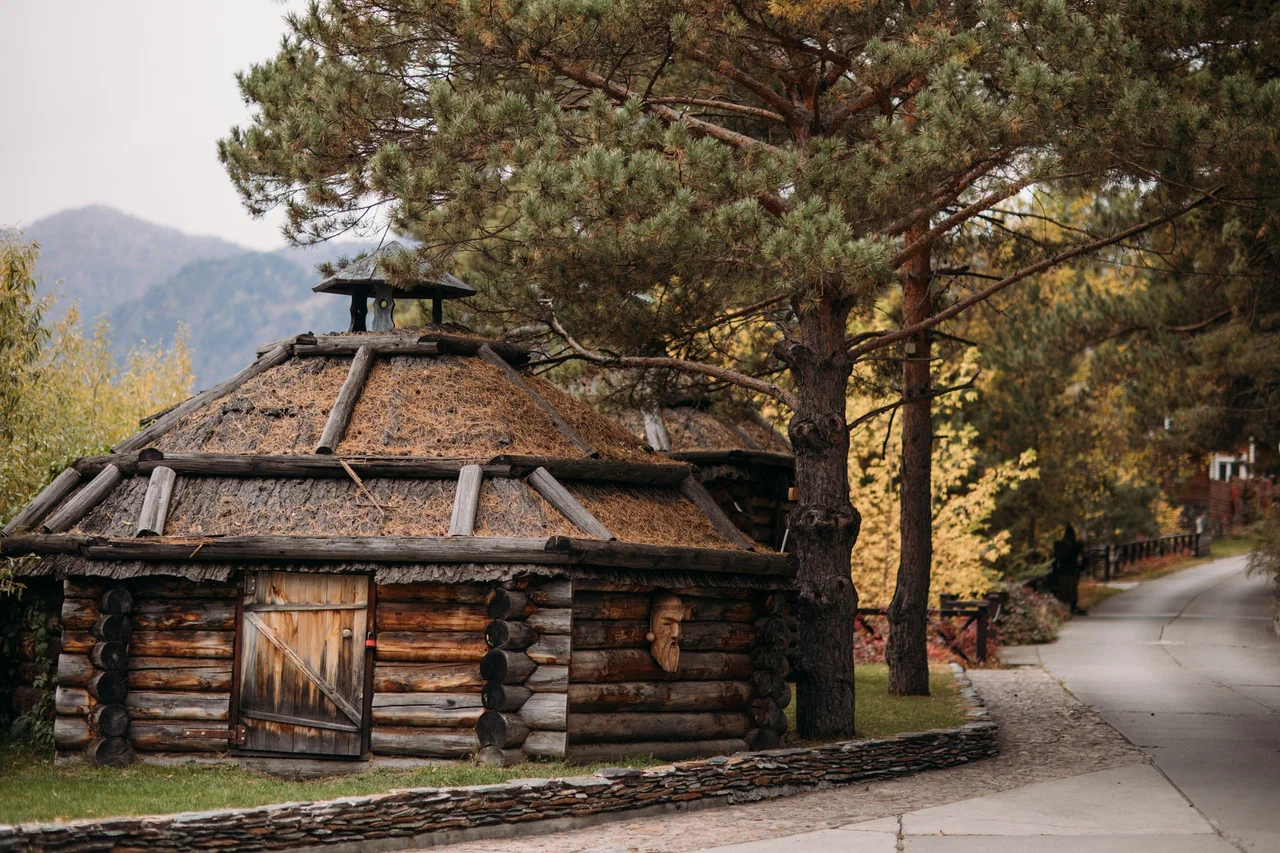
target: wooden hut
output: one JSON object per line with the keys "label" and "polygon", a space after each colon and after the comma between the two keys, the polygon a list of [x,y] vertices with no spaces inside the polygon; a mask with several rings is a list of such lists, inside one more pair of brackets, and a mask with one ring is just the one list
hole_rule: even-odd
{"label": "wooden hut", "polygon": [[787,545],[787,523],[796,466],[788,442],[760,413],[737,401],[720,396],[685,397],[644,412],[627,412],[617,418],[637,437],[643,436],[649,445],[674,460],[695,464],[696,476],[736,526],[754,540],[779,551]]}
{"label": "wooden hut", "polygon": [[140,757],[209,755],[359,759],[386,755],[511,761],[524,756],[598,760],[639,753],[674,758],[777,745],[785,726],[785,595],[794,562],[740,534],[683,461],[649,454],[634,435],[521,367],[528,355],[511,346],[430,329],[301,336],[278,342],[238,375],[156,416],[107,455],[81,459],[62,473],[4,529],[0,553],[39,556],[24,572],[61,580],[63,635],[58,665],[56,743],[62,756],[86,752],[100,764]]}

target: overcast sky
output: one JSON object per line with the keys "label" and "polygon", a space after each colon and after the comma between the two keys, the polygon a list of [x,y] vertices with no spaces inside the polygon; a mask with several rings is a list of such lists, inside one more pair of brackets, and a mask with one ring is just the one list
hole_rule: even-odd
{"label": "overcast sky", "polygon": [[19,0],[0,0],[0,226],[25,224],[67,208],[102,203],[155,222],[193,233],[214,235],[259,249],[281,246],[277,220],[253,220],[243,208],[216,158],[216,141],[250,116],[237,91],[233,73],[272,56],[285,29],[284,12],[305,5],[294,0]]}

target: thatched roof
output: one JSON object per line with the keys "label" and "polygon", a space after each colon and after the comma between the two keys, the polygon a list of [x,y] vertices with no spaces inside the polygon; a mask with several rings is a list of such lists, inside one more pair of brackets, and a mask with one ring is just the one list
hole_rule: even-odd
{"label": "thatched roof", "polygon": [[109,455],[78,460],[5,528],[0,553],[47,555],[37,573],[133,576],[148,571],[202,578],[224,577],[234,567],[257,562],[347,571],[378,564],[402,577],[421,575],[491,579],[536,564],[541,572],[726,573],[744,576],[788,576],[793,568],[786,558],[756,550],[731,524],[682,463],[652,453],[627,430],[536,376],[518,369],[529,357],[515,347],[428,329],[373,334],[305,335],[271,345],[258,361],[235,377],[151,419]]}
{"label": "thatched roof", "polygon": [[689,400],[678,401],[643,413],[635,411],[622,413],[617,419],[635,436],[644,438],[650,445],[674,459],[700,464],[731,464],[734,459],[791,468],[795,464],[788,441],[758,412],[732,401]]}

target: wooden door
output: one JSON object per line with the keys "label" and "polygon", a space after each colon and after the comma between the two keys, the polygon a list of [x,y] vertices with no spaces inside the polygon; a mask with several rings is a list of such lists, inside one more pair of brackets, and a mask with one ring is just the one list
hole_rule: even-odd
{"label": "wooden door", "polygon": [[363,575],[257,572],[247,586],[242,619],[239,724],[245,727],[244,749],[314,755],[349,756],[361,754],[364,729],[365,642],[369,619],[369,579]]}

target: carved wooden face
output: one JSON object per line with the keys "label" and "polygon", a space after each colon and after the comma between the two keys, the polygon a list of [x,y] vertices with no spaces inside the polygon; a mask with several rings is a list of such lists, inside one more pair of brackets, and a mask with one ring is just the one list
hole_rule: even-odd
{"label": "carved wooden face", "polygon": [[650,615],[650,630],[646,637],[651,644],[651,652],[655,660],[664,671],[673,672],[677,671],[679,663],[681,626],[684,616],[684,609],[679,597],[671,593],[657,593],[652,601]]}

